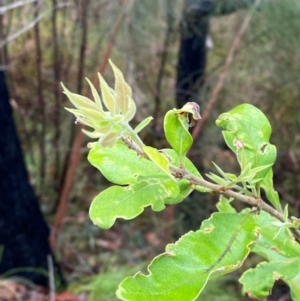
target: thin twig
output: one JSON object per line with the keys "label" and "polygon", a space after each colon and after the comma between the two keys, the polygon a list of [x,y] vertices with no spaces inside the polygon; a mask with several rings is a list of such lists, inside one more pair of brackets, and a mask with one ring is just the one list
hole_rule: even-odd
{"label": "thin twig", "polygon": [[260,4],[261,0],[256,0],[253,8],[247,15],[242,25],[236,35],[233,42],[220,75],[217,83],[208,102],[202,115],[202,119],[198,122],[194,129],[192,133],[193,139],[197,138],[201,130],[204,123],[209,116],[214,105],[223,86],[230,66],[233,61],[234,56],[240,44],[242,37],[246,31],[249,25],[255,11],[259,4]]}
{"label": "thin twig", "polygon": [[[229,198],[234,198],[234,199],[245,203],[251,206],[257,207],[269,213],[270,215],[283,222],[285,222],[284,215],[280,212],[266,203],[261,199],[257,199],[252,197],[246,196],[236,192],[229,189],[224,189],[224,187],[220,185],[214,184],[191,174],[187,171],[181,168],[176,167],[171,165],[170,170],[176,174],[176,177],[184,178],[187,179],[194,184],[202,186],[212,190],[212,191],[216,193],[221,194]],[[299,242],[300,240],[300,231],[292,229],[291,230]]]}
{"label": "thin twig", "polygon": [[[261,199],[253,198],[255,197],[246,196],[232,190],[226,188],[220,185],[215,184],[207,181],[190,173],[186,170],[184,168],[180,168],[170,164],[169,168],[172,174],[174,174],[176,178],[180,178],[189,180],[192,185],[198,185],[210,189],[212,193],[223,195],[229,198],[233,198],[234,199],[245,203],[253,207],[256,207],[269,213],[269,214],[282,222],[286,222],[283,214],[272,207],[265,202]],[[135,150],[140,148],[136,146],[134,141],[126,139],[121,139],[126,143],[129,148]],[[300,242],[300,230],[296,229],[290,229],[296,239]],[[144,158],[147,158],[147,155],[138,151],[137,153]]]}
{"label": "thin twig", "polygon": [[26,1],[19,1],[11,4],[0,6],[0,15],[4,14],[8,11],[19,7],[24,6],[27,4],[28,4],[38,1],[36,0],[28,0]]}

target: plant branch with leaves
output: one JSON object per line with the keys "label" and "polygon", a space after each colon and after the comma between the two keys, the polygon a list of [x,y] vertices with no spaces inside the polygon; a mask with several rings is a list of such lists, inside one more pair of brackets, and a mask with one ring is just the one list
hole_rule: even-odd
{"label": "plant branch with leaves", "polygon": [[[184,235],[174,244],[167,245],[166,252],[156,257],[149,265],[147,275],[139,273],[122,281],[116,293],[121,300],[136,301],[195,300],[201,293],[208,281],[224,275],[240,268],[251,252],[261,255],[263,262],[245,272],[240,279],[243,286],[243,293],[256,299],[263,299],[267,297],[276,280],[281,279],[289,286],[293,300],[300,300],[300,222],[298,218],[289,216],[287,207],[283,210],[277,193],[274,189],[272,167],[276,158],[276,147],[270,143],[271,127],[265,115],[257,108],[249,104],[242,104],[219,116],[216,123],[221,129],[226,143],[236,155],[241,170],[239,175],[226,172],[214,163],[218,174],[210,173],[206,176],[213,182],[205,180],[186,155],[193,142],[189,129],[200,119],[200,107],[195,103],[187,103],[183,108],[170,110],[165,114],[164,127],[166,139],[172,148],[159,150],[145,144],[138,135],[151,121],[153,117],[148,117],[133,129],[129,123],[135,116],[136,108],[131,89],[125,81],[122,72],[110,61],[116,79],[115,88],[111,89],[101,75],[99,75],[102,98],[88,80],[95,101],[73,93],[63,86],[64,91],[76,109],[66,109],[76,116],[78,122],[90,127],[93,131],[83,130],[85,134],[99,141],[88,144],[90,148],[88,160],[114,185],[101,192],[92,202],[89,213],[93,223],[106,230],[114,224],[117,218],[132,219],[141,214],[145,207],[151,206],[154,211],[162,211],[167,205],[181,202],[194,190],[204,193],[211,193],[219,195],[218,211],[202,223],[199,230],[191,231]],[[257,209],[246,209],[238,213],[231,204],[232,199],[246,203]],[[263,190],[268,202],[262,200],[261,195]]]}

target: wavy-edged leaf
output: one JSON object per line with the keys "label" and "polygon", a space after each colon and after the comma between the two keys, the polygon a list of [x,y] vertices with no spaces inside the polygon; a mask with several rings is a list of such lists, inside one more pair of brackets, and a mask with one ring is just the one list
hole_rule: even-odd
{"label": "wavy-edged leaf", "polygon": [[196,299],[203,289],[210,278],[215,278],[233,271],[240,267],[250,251],[250,247],[255,241],[257,237],[256,230],[255,217],[251,214],[214,213],[209,220],[204,221],[200,229],[196,232],[190,231],[174,244],[167,245],[165,253],[158,256],[152,261],[148,268],[149,275],[139,273],[132,277],[126,278],[120,285],[116,295],[122,300],[139,301],[163,301],[178,300],[191,301]]}
{"label": "wavy-edged leaf", "polygon": [[254,299],[265,299],[270,293],[274,284],[277,280],[281,279],[285,282],[291,280],[299,273],[300,269],[300,260],[297,258],[289,260],[281,261],[263,262],[257,265],[254,269],[250,269],[245,272],[239,280],[243,284],[243,288],[242,292],[250,297]]}
{"label": "wavy-edged leaf", "polygon": [[90,217],[95,225],[97,225],[102,228],[107,229],[111,227],[117,218],[122,218],[127,220],[132,219],[142,213],[145,207],[150,206],[156,211],[162,211],[165,207],[164,200],[178,194],[178,187],[176,182],[166,176],[154,178],[142,178],[136,183],[125,187],[117,186],[113,186],[100,193],[92,202],[89,212]]}
{"label": "wavy-edged leaf", "polygon": [[106,179],[113,183],[121,185],[133,184],[137,181],[137,177],[142,175],[145,176],[159,175],[163,175],[163,172],[152,162],[144,158],[139,157],[137,153],[133,150],[128,148],[125,144],[120,142],[115,145],[109,149],[105,148],[101,148],[99,144],[94,144],[88,155],[88,159],[91,164],[100,170],[100,171]]}
{"label": "wavy-edged leaf", "polygon": [[115,66],[111,60],[109,60],[109,62],[113,70],[115,77],[115,88],[117,105],[125,116],[129,109],[129,105],[130,105],[128,96],[131,97],[132,95],[132,91],[130,87],[126,82],[124,79],[123,73]]}
{"label": "wavy-edged leaf", "polygon": [[258,217],[258,225],[260,229],[260,238],[254,246],[253,251],[269,261],[279,260],[283,260],[287,258],[300,257],[300,247],[299,243],[295,241],[291,233],[286,231],[279,231],[280,227],[274,225],[274,222],[278,222],[278,220],[271,216],[266,211],[261,211]]}
{"label": "wavy-edged leaf", "polygon": [[[271,126],[265,115],[258,109],[252,105],[248,104],[242,104],[228,112],[220,115],[216,122],[217,125],[225,130],[222,133],[227,144],[237,155],[237,157],[242,169],[248,164],[251,163],[251,168],[270,165],[271,166],[275,161],[276,157],[276,147],[269,142],[271,131]],[[254,177],[263,179],[271,168],[272,167],[268,167],[257,173],[258,174]]]}
{"label": "wavy-edged leaf", "polygon": [[180,158],[184,157],[191,146],[193,142],[193,139],[191,135],[188,130],[188,122],[187,117],[177,112],[180,110],[169,110],[165,116],[164,121],[164,129],[166,138],[168,142],[172,147],[176,151]]}
{"label": "wavy-edged leaf", "polygon": [[154,117],[150,116],[148,117],[143,120],[135,127],[134,132],[135,133],[137,134],[143,130],[153,119],[153,118]]}

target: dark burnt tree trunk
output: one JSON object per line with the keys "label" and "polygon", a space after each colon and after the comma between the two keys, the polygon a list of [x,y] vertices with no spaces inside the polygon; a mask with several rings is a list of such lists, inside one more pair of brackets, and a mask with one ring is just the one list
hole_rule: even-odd
{"label": "dark burnt tree trunk", "polygon": [[[49,231],[39,208],[38,202],[33,190],[29,182],[28,176],[23,159],[22,152],[13,119],[11,107],[9,101],[9,94],[6,84],[4,71],[0,71],[0,160],[0,243],[2,256],[0,256],[0,276],[6,273],[24,277],[37,284],[48,287],[48,275],[47,257],[51,252],[48,242]],[[57,267],[54,262],[54,267]]]}
{"label": "dark burnt tree trunk", "polygon": [[178,64],[177,67],[176,96],[177,107],[180,108],[187,102],[192,101],[200,103],[198,93],[204,83],[204,78],[206,63],[206,39],[209,29],[209,16],[223,15],[231,13],[240,8],[248,8],[253,2],[253,0],[186,0],[181,26],[181,37]]}

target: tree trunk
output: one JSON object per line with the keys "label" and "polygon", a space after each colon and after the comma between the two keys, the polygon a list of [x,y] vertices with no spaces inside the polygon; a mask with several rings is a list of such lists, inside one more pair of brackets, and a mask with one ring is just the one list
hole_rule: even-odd
{"label": "tree trunk", "polygon": [[[9,95],[6,84],[4,71],[0,71],[0,127],[1,131],[0,140],[0,242],[2,256],[0,256],[0,276],[7,272],[16,276],[21,276],[39,285],[48,287],[48,275],[47,256],[52,254],[48,242],[49,231],[39,208],[38,201],[30,184],[24,161],[23,160],[22,151],[13,120],[11,107],[9,101]],[[58,272],[58,266],[54,263],[54,268]],[[55,278],[62,281],[62,277]]]}

